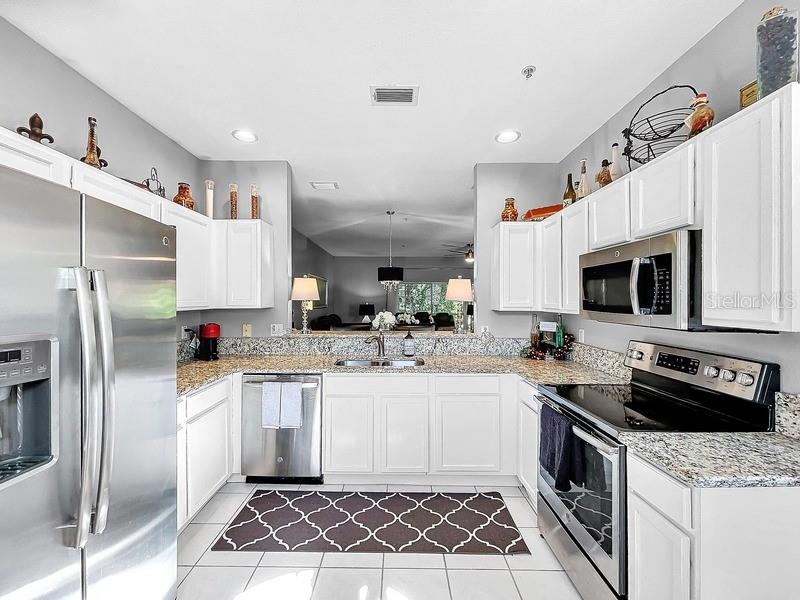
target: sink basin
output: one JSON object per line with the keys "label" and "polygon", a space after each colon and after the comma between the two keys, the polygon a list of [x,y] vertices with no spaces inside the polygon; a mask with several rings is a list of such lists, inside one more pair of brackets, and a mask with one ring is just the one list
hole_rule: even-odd
{"label": "sink basin", "polygon": [[412,367],[421,366],[425,364],[423,359],[387,359],[377,358],[375,359],[344,359],[336,361],[335,366],[356,367],[398,368]]}

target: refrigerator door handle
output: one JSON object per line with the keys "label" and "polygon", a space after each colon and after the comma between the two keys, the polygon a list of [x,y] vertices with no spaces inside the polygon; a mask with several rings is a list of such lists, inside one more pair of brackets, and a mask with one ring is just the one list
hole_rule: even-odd
{"label": "refrigerator door handle", "polygon": [[115,424],[115,370],[113,337],[110,306],[106,276],[103,270],[91,270],[97,302],[97,313],[102,379],[102,415],[100,441],[100,461],[95,516],[92,528],[92,534],[101,534],[106,527],[110,498],[110,481],[113,463]]}
{"label": "refrigerator door handle", "polygon": [[97,352],[89,271],[83,267],[75,267],[73,271],[77,301],[81,349],[81,402],[82,420],[81,465],[79,503],[74,548],[84,548],[88,540],[91,522],[93,500],[92,495],[94,479],[97,469],[98,448],[100,421],[100,392],[97,375]]}

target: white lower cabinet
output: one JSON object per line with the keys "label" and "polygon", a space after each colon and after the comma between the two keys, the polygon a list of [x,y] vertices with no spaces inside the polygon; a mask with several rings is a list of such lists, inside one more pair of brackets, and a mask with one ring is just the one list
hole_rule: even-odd
{"label": "white lower cabinet", "polygon": [[324,404],[324,471],[332,473],[345,472],[373,472],[374,407],[375,397],[371,394],[354,394],[352,395],[327,395]]}
{"label": "white lower cabinet", "polygon": [[177,526],[180,531],[187,522],[188,516],[187,481],[187,467],[186,462],[187,458],[186,449],[186,425],[178,425],[177,436],[177,478],[176,482],[177,494]]}
{"label": "white lower cabinet", "polygon": [[519,382],[518,389],[518,468],[517,475],[520,482],[524,487],[530,498],[536,497],[539,462],[539,422],[538,403],[535,399],[533,387],[523,382]]}
{"label": "white lower cabinet", "polygon": [[378,420],[380,447],[379,462],[381,472],[424,473],[428,472],[428,418],[429,412],[428,397],[424,395],[384,395],[377,397],[380,408]]}
{"label": "white lower cabinet", "polygon": [[629,575],[629,599],[634,600],[691,600],[691,539],[688,535],[635,493],[629,493],[628,498],[628,532],[630,544],[628,571]]}
{"label": "white lower cabinet", "polygon": [[483,472],[500,470],[500,395],[438,395],[434,397],[433,471],[474,471]]}

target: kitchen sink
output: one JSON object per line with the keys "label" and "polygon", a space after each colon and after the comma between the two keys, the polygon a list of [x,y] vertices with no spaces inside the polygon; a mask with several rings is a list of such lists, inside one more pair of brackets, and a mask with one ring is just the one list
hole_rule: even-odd
{"label": "kitchen sink", "polygon": [[335,366],[355,367],[400,368],[421,366],[425,364],[423,359],[390,359],[377,358],[373,359],[343,359],[336,361]]}

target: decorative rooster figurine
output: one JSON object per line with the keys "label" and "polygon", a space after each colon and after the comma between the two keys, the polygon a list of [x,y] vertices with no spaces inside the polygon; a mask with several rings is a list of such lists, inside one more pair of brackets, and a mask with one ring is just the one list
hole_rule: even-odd
{"label": "decorative rooster figurine", "polygon": [[691,138],[712,126],[715,116],[715,112],[708,104],[708,97],[706,93],[698,93],[691,105],[694,111],[684,122],[690,130],[688,137]]}

